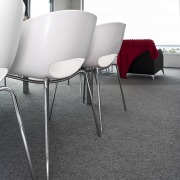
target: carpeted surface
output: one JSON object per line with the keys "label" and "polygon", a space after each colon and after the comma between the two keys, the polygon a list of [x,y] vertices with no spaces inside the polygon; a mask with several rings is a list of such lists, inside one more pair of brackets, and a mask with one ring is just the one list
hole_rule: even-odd
{"label": "carpeted surface", "polygon": [[[82,103],[82,99],[79,92],[79,77],[73,78],[70,82],[70,87],[66,82],[59,84],[52,117],[49,128],[50,132],[50,175],[52,180],[180,180],[180,73],[180,69],[165,69],[165,73],[164,77],[161,72],[158,73],[154,82],[150,76],[138,76],[128,75],[128,79],[122,79],[123,87],[128,110],[127,112],[124,111],[120,92],[116,76],[100,76],[101,84],[103,132],[101,139],[97,135],[91,107]],[[1,91],[0,96],[1,101],[0,106],[0,180],[29,180],[30,176],[27,161],[11,99],[8,93]],[[22,82],[15,80],[7,79],[7,85],[15,90],[17,95],[20,109],[24,124],[27,138],[37,180],[45,180],[45,162],[44,139],[44,128],[43,85],[30,84],[30,94],[22,94]],[[54,83],[50,87],[50,101],[51,103],[54,87]],[[94,92],[94,98],[97,111],[97,90],[95,87]]]}

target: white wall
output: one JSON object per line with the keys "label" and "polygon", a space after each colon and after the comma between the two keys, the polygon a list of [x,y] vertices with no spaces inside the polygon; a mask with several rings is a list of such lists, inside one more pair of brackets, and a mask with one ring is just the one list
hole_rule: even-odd
{"label": "white wall", "polygon": [[164,67],[171,67],[180,68],[180,54],[163,54],[164,58]]}
{"label": "white wall", "polygon": [[156,45],[180,45],[180,34],[179,36],[180,28],[180,17],[179,4],[179,0],[84,0],[84,10],[91,12],[97,15],[97,24],[100,24],[108,22],[122,22],[126,24],[125,39],[153,39]]}
{"label": "white wall", "polygon": [[31,0],[30,7],[30,16],[31,18],[37,16],[50,12],[50,5],[49,0]]}

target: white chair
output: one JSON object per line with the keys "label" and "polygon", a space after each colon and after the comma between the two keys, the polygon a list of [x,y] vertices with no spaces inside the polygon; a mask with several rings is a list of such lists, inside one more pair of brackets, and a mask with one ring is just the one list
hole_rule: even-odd
{"label": "white chair", "polygon": [[[30,82],[37,83],[43,83],[45,96],[44,95],[45,102],[44,106],[45,114],[45,140],[46,162],[46,172],[47,180],[49,180],[49,151],[48,132],[49,110],[49,83],[55,83],[63,81],[75,76],[75,75],[80,73],[84,74],[88,82],[86,73],[80,69],[87,55],[92,39],[94,31],[96,24],[96,16],[90,13],[85,12],[76,10],[66,10],[64,11],[58,11],[39,16],[25,21],[23,24],[23,28],[19,46],[15,61],[11,69],[9,76],[10,77]],[[96,117],[94,110],[93,103],[92,104],[92,108],[98,133],[99,137],[101,135],[99,121]],[[28,77],[30,79],[23,79],[18,76]]]}
{"label": "white chair", "polygon": [[[120,77],[117,65],[113,63],[116,58],[118,53],[119,53],[123,39],[126,25],[123,23],[117,22],[115,23],[108,23],[96,26],[91,45],[87,56],[82,66],[87,72],[94,73],[95,75],[96,81],[98,88],[99,115],[99,119],[101,131],[102,133],[102,122],[101,103],[100,90],[100,86],[98,74],[99,70],[107,69],[111,66],[115,66],[116,67],[121,93],[125,112],[127,110],[124,95],[120,79]],[[86,81],[84,81],[83,102],[85,102],[85,93]],[[55,93],[54,95],[53,101],[54,103]],[[81,84],[80,85],[80,92],[81,90]],[[55,91],[56,93],[56,88]],[[81,78],[80,81],[81,82]]]}
{"label": "white chair", "polygon": [[[127,110],[126,106],[122,87],[120,79],[119,71],[118,70],[117,65],[113,64],[112,64],[115,58],[116,58],[119,51],[120,50],[124,35],[126,25],[123,23],[118,22],[116,23],[108,23],[96,26],[96,27],[91,45],[88,55],[83,65],[81,66],[83,67],[88,71],[94,72],[95,74],[96,81],[98,88],[98,93],[99,109],[100,121],[101,119],[101,105],[100,90],[100,86],[98,74],[98,71],[104,69],[108,68],[113,65],[115,65],[116,66],[119,83],[122,96],[123,103],[125,112]],[[85,84],[84,82],[84,86],[83,103],[85,99]]]}
{"label": "white chair", "polygon": [[[24,9],[24,4],[22,0],[1,0],[0,11],[0,80],[1,82],[3,78],[5,78],[14,60],[17,50],[19,42],[22,25]],[[10,93],[12,97],[13,102],[20,130],[26,153],[30,169],[32,180],[34,176],[31,159],[24,131],[23,125],[20,114],[17,101],[16,96],[12,89],[6,86],[2,87],[1,85],[0,90],[1,91],[6,91]]]}

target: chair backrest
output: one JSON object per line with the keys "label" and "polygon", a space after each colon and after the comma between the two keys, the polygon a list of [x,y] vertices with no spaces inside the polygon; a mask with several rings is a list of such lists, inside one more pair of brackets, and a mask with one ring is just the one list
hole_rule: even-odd
{"label": "chair backrest", "polygon": [[89,52],[87,57],[83,65],[85,67],[106,67],[110,65],[116,57],[119,51],[120,50],[124,35],[126,25],[123,23],[118,22],[116,23],[109,23],[103,24],[96,26],[93,38]]}
{"label": "chair backrest", "polygon": [[0,48],[0,69],[5,69],[1,71],[0,81],[3,77],[2,72],[8,72],[8,71],[12,64],[14,60],[17,50],[19,42],[22,25],[23,20],[24,4],[22,0],[0,0]]}
{"label": "chair backrest", "polygon": [[[89,49],[92,39],[94,31],[96,24],[97,17],[93,14],[87,12],[76,10],[66,10],[60,11],[53,12],[46,14],[27,20],[23,24],[22,33],[18,50],[15,60],[10,72],[14,74],[19,75],[36,78],[45,78],[43,77],[53,78],[49,71],[49,67],[54,63],[70,60],[76,58],[85,58]],[[63,68],[68,68],[66,67],[71,65],[69,64],[65,67],[63,63]],[[83,61],[80,66],[81,66],[84,61]]]}

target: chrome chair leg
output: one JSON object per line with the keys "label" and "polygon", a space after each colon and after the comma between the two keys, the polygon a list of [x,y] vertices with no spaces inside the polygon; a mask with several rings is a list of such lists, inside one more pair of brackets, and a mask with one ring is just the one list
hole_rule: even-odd
{"label": "chrome chair leg", "polygon": [[56,84],[53,97],[52,103],[49,115],[49,120],[51,120],[52,113],[55,99],[57,89],[58,83],[56,83]]}
{"label": "chrome chair leg", "polygon": [[84,79],[83,92],[83,103],[85,103],[85,96],[86,92],[85,94],[86,90],[86,77],[84,75]]}
{"label": "chrome chair leg", "polygon": [[100,122],[102,122],[102,118],[101,107],[101,100],[100,89],[100,85],[98,73],[99,73],[98,70],[98,68],[96,68],[94,72],[97,86],[98,88],[98,102],[99,112],[99,116]]}
{"label": "chrome chair leg", "polygon": [[164,69],[162,69],[163,75],[165,74],[164,71]]}
{"label": "chrome chair leg", "polygon": [[82,78],[80,73],[80,96],[82,96]]}
{"label": "chrome chair leg", "polygon": [[81,72],[84,74],[86,81],[89,93],[91,102],[91,105],[94,117],[97,130],[99,138],[100,136],[101,138],[102,128],[102,123],[100,118],[98,121],[95,113],[94,105],[93,101],[92,94],[89,83],[88,79],[87,74],[86,72]]}
{"label": "chrome chair leg", "polygon": [[126,103],[125,100],[123,91],[121,82],[120,78],[120,74],[118,68],[116,64],[113,64],[116,68],[117,73],[120,87],[120,89],[122,97],[124,108],[125,111],[127,111]]}
{"label": "chrome chair leg", "polygon": [[46,77],[46,79],[44,79],[44,96],[45,94],[44,99],[45,97],[44,101],[45,100],[44,104],[45,118],[45,148],[46,164],[46,176],[47,180],[49,180],[49,128],[48,124],[49,120],[49,81]]}
{"label": "chrome chair leg", "polygon": [[155,80],[155,75],[151,75],[152,79]]}
{"label": "chrome chair leg", "polygon": [[4,86],[8,85],[7,84],[7,80],[5,76],[4,78]]}
{"label": "chrome chair leg", "polygon": [[8,87],[0,87],[0,91],[8,91],[11,95],[13,102],[17,118],[21,134],[24,146],[26,153],[26,154],[28,161],[29,166],[32,180],[36,179],[35,178],[35,177],[34,173],[31,159],[28,146],[27,141],[25,135],[24,129],[21,117],[18,105],[16,96],[14,92]]}

